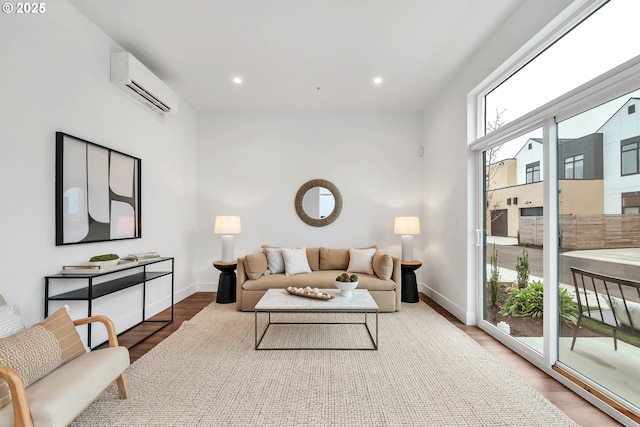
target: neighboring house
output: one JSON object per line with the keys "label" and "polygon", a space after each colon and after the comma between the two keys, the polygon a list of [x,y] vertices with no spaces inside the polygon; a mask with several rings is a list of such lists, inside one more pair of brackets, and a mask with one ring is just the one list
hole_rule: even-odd
{"label": "neighboring house", "polygon": [[[490,165],[492,178],[487,195],[487,203],[490,211],[487,220],[487,231],[489,235],[517,237],[520,229],[520,217],[543,217],[543,177],[542,140],[538,138],[530,138],[512,159],[507,159]],[[560,192],[565,191],[559,208],[561,214],[604,214],[603,195],[603,165],[602,134],[596,133],[581,138],[560,140],[558,151],[558,159],[563,159],[558,173]]]}
{"label": "neighboring house", "polygon": [[517,185],[530,184],[543,181],[543,176],[542,163],[543,153],[542,138],[530,138],[522,147],[515,156],[517,163]]}
{"label": "neighboring house", "polygon": [[604,209],[606,214],[635,213],[640,213],[640,98],[631,98],[597,131],[604,136],[603,142],[604,168]]}
{"label": "neighboring house", "polygon": [[[560,215],[567,215],[640,213],[640,98],[631,98],[594,133],[580,138],[560,140],[558,147],[558,165],[559,191],[563,194],[559,208]],[[489,235],[517,237],[520,227],[520,216],[543,216],[543,169],[542,140],[538,138],[529,138],[513,159],[507,159],[489,165],[487,200],[489,212],[487,219],[487,231]]]}

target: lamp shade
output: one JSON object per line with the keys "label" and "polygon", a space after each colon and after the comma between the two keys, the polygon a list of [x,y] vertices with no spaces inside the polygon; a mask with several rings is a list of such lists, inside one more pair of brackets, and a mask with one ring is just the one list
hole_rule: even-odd
{"label": "lamp shade", "polygon": [[241,234],[241,222],[239,216],[216,216],[215,220],[214,231],[215,234]]}
{"label": "lamp shade", "polygon": [[416,235],[420,234],[420,228],[419,217],[415,216],[408,217],[396,217],[394,227],[394,234],[409,235]]}

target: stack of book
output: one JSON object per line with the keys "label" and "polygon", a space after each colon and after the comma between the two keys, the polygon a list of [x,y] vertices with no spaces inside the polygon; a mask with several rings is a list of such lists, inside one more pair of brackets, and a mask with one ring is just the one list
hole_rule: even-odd
{"label": "stack of book", "polygon": [[126,256],[121,258],[121,259],[126,260],[130,260],[141,261],[160,258],[162,257],[156,252],[143,252],[145,253],[130,254]]}

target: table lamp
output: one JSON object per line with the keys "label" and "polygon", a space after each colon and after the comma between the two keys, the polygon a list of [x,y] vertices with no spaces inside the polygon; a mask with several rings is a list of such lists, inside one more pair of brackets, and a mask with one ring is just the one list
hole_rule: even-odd
{"label": "table lamp", "polygon": [[394,234],[400,234],[402,242],[402,261],[413,261],[413,235],[420,234],[420,228],[419,217],[415,216],[411,217],[395,217]]}
{"label": "table lamp", "polygon": [[214,228],[214,234],[222,234],[222,262],[232,262],[235,260],[234,255],[234,238],[233,234],[241,234],[241,222],[239,216],[216,216]]}

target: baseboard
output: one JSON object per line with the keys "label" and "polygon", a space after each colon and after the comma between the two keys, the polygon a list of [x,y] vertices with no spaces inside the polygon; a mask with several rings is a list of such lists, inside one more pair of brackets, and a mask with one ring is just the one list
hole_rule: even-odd
{"label": "baseboard", "polygon": [[445,297],[441,294],[426,285],[422,283],[418,283],[419,291],[423,293],[430,298],[439,305],[457,318],[462,322],[466,324],[467,316],[466,310],[460,307],[449,299]]}
{"label": "baseboard", "polygon": [[188,297],[197,292],[200,292],[200,289],[198,288],[198,284],[194,283],[182,289],[175,293],[174,298],[174,303],[176,303]]}
{"label": "baseboard", "polygon": [[217,292],[218,288],[218,283],[210,282],[199,282],[194,285],[196,290],[195,292]]}

